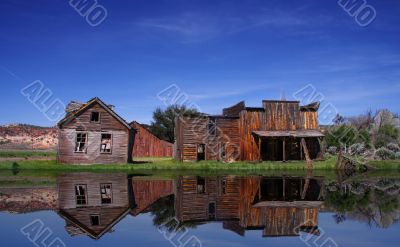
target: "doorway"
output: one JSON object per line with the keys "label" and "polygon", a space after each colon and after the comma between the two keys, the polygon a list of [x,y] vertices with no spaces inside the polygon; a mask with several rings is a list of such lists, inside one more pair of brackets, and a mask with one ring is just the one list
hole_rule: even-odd
{"label": "doorway", "polygon": [[269,138],[271,139],[266,139],[262,140],[261,144],[260,153],[261,159],[264,161],[282,161],[283,159],[283,142],[281,139]]}
{"label": "doorway", "polygon": [[197,147],[197,161],[200,161],[205,160],[205,144],[198,144]]}

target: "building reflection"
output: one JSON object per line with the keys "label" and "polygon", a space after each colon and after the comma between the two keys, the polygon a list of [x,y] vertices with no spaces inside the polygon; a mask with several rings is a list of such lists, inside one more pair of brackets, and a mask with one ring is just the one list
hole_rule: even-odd
{"label": "building reflection", "polygon": [[194,177],[183,177],[179,178],[176,200],[176,216],[180,222],[196,222],[200,224],[211,221],[217,221],[222,222],[223,227],[240,235],[244,235],[246,230],[263,230],[263,236],[297,236],[299,231],[307,231],[314,234],[318,234],[318,211],[322,204],[322,192],[321,179],[309,178],[264,177],[258,176],[244,178],[228,176],[210,178]]}
{"label": "building reflection", "polygon": [[[228,176],[209,177],[189,176],[182,176],[170,179],[156,178],[148,176],[135,176],[122,173],[105,174],[99,173],[68,173],[57,177],[56,186],[20,188],[0,187],[0,210],[16,213],[24,213],[42,210],[52,210],[65,220],[65,228],[70,236],[85,235],[97,240],[108,233],[113,232],[113,228],[123,219],[149,213],[156,227],[165,226],[165,222],[176,219],[181,227],[191,227],[212,222],[220,222],[222,228],[243,236],[249,231],[257,230],[262,232],[262,237],[297,236],[302,232],[318,235],[318,214],[322,211],[335,212],[337,224],[347,219],[376,222],[378,227],[388,227],[399,219],[399,183],[395,180],[380,179],[327,181],[320,177],[315,177],[310,174],[304,177]],[[178,231],[177,226],[171,225],[168,231]],[[361,209],[368,207],[368,215]]]}

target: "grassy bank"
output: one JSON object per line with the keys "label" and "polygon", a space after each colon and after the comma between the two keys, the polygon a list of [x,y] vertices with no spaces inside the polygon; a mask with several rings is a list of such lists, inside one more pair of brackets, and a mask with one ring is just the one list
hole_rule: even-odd
{"label": "grassy bank", "polygon": [[[103,165],[99,164],[89,165],[75,165],[59,164],[54,160],[25,160],[16,162],[10,161],[4,161],[0,162],[0,169],[13,169],[44,170],[80,171],[112,170],[120,171],[141,170],[305,170],[305,162],[286,162],[288,163],[278,162],[248,163],[247,162],[227,163],[223,163],[215,161],[205,161],[194,163],[183,163],[177,162],[171,159],[148,159],[145,161],[141,160],[131,164],[117,164]],[[315,169],[334,169],[335,161],[334,159],[330,159],[323,162],[315,162],[314,165]]]}
{"label": "grassy bank", "polygon": [[[25,160],[14,162],[16,161],[0,161],[0,170],[36,170],[47,171],[51,170],[62,171],[143,171],[166,170],[192,170],[197,171],[201,170],[210,171],[253,171],[251,172],[274,170],[305,170],[306,166],[305,162],[301,161],[295,162],[273,162],[251,163],[245,162],[227,163],[223,163],[215,161],[205,161],[194,163],[183,163],[177,162],[171,159],[159,158],[147,158],[143,159],[138,159],[132,164],[92,165],[75,165],[59,164],[54,160]],[[314,170],[335,170],[336,159],[334,156],[323,161],[314,162]],[[374,161],[369,163],[371,165],[379,169],[391,169],[400,170],[400,161]]]}
{"label": "grassy bank", "polygon": [[0,158],[20,158],[39,157],[54,157],[56,156],[56,152],[54,151],[35,151],[27,150],[29,151],[23,150],[0,150]]}

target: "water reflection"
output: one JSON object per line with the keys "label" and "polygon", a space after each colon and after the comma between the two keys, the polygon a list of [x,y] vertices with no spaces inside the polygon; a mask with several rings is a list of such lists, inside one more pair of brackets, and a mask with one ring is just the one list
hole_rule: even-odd
{"label": "water reflection", "polygon": [[[12,188],[5,186],[0,186],[0,210],[16,213],[24,213],[42,210],[54,210],[65,222],[65,229],[70,236],[86,235],[97,240],[112,230],[124,217],[135,217],[147,213],[152,214],[154,226],[165,227],[171,232],[178,231],[180,227],[191,228],[211,222],[222,222],[222,228],[243,236],[249,231],[262,230],[262,237],[297,236],[301,231],[319,236],[318,221],[320,212],[336,212],[331,222],[341,223],[347,220],[356,220],[382,228],[386,228],[397,222],[400,217],[399,196],[400,180],[392,179],[338,176],[338,179],[330,179],[309,175],[303,177],[287,176],[274,177],[264,176],[218,176],[214,177],[182,176],[167,179],[142,176],[129,175],[122,173],[105,174],[87,173],[70,173],[57,176],[56,186]],[[167,223],[173,218],[179,222],[179,226]]]}

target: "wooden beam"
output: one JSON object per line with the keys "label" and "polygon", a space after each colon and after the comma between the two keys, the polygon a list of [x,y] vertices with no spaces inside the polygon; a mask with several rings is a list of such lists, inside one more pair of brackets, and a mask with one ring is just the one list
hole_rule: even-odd
{"label": "wooden beam", "polygon": [[312,160],[310,158],[308,150],[305,139],[303,137],[301,140],[301,144],[303,148],[306,160],[307,165],[307,169],[313,169]]}
{"label": "wooden beam", "polygon": [[262,161],[261,154],[261,137],[258,137],[258,147],[259,161]]}
{"label": "wooden beam", "polygon": [[283,138],[283,161],[286,161],[286,153],[285,150],[286,152],[285,148],[286,150],[285,145],[286,147],[285,142],[285,138]]}

